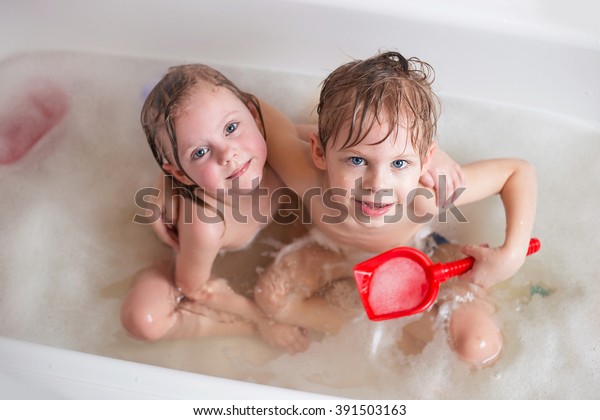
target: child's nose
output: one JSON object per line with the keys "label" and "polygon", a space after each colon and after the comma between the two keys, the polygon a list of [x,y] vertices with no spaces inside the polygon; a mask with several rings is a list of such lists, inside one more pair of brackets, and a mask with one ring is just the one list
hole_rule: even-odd
{"label": "child's nose", "polygon": [[387,175],[384,170],[372,169],[367,172],[363,180],[363,188],[375,192],[389,189],[387,185]]}
{"label": "child's nose", "polygon": [[223,165],[223,166],[227,165],[231,162],[236,160],[238,155],[238,151],[236,146],[231,144],[226,145],[222,146],[219,152],[219,164]]}

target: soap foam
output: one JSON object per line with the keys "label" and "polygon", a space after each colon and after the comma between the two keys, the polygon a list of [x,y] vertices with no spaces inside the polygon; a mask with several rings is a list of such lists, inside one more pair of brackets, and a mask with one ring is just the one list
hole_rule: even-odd
{"label": "soap foam", "polygon": [[418,306],[423,300],[429,288],[425,271],[418,263],[409,258],[404,258],[398,257],[385,262],[375,269],[371,279],[368,302],[373,311],[377,315],[388,314],[394,312],[404,311],[412,309]]}

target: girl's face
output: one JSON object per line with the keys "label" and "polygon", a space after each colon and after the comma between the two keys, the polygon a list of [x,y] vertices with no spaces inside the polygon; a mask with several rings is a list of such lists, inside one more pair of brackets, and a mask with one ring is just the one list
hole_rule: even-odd
{"label": "girl's face", "polygon": [[193,94],[180,111],[175,121],[175,128],[178,145],[178,155],[181,165],[188,177],[176,169],[177,165],[169,165],[174,176],[187,185],[195,184],[203,189],[209,195],[217,197],[221,194],[230,194],[234,190],[241,194],[248,193],[257,188],[262,178],[267,153],[265,140],[259,128],[259,121],[242,101],[226,88],[200,86],[201,94]]}

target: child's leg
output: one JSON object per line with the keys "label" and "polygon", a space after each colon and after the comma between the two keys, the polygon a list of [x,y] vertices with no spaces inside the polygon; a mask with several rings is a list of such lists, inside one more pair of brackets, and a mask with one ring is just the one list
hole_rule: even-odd
{"label": "child's leg", "polygon": [[399,349],[406,355],[413,355],[420,354],[428,343],[433,339],[434,331],[435,314],[431,312],[426,312],[419,318],[405,325],[402,330],[402,336],[397,342]]}
{"label": "child's leg", "polygon": [[440,299],[447,308],[440,310],[449,314],[447,320],[448,341],[455,352],[461,359],[478,367],[488,365],[497,359],[502,348],[503,338],[501,333],[493,318],[496,309],[494,304],[489,299],[485,290],[477,285],[457,279],[453,279],[443,285],[440,295]]}
{"label": "child's leg", "polygon": [[[444,300],[444,290],[446,287],[443,283],[442,288],[442,292],[436,304],[432,309],[406,324],[403,328],[402,336],[398,341],[399,348],[407,355],[413,355],[421,353],[427,344],[433,339],[434,333],[435,320],[438,315],[439,309],[439,301]],[[459,250],[460,246],[451,243],[443,236],[434,232],[430,232],[428,228],[424,228],[419,234],[415,242],[415,246],[426,254],[435,262],[444,262],[463,257]]]}
{"label": "child's leg", "polygon": [[342,312],[328,304],[323,297],[317,294],[331,281],[352,275],[351,267],[344,257],[315,243],[310,242],[299,248],[295,249],[297,245],[292,243],[291,248],[284,249],[282,253],[260,278],[255,290],[255,300],[267,315],[280,322],[322,332],[337,332],[341,327],[344,321]]}
{"label": "child's leg", "polygon": [[503,340],[502,334],[496,325],[491,316],[493,312],[486,302],[476,301],[464,303],[457,307],[451,315],[449,322],[449,340],[453,349],[460,358],[476,366],[480,367],[491,363],[496,360],[499,355],[502,348]]}
{"label": "child's leg", "polygon": [[[442,286],[439,299],[455,307],[450,314],[448,326],[448,338],[451,346],[460,358],[476,366],[483,366],[496,360],[501,350],[503,342],[502,334],[492,318],[495,311],[494,305],[487,300],[486,292],[478,286],[458,280],[452,280]],[[428,238],[430,251],[435,262],[445,262],[464,258],[464,254],[460,252],[461,245],[448,242],[444,237],[434,233]]]}
{"label": "child's leg", "polygon": [[121,311],[121,320],[124,327],[133,337],[148,341],[190,338],[217,335],[244,335],[255,334],[253,323],[241,321],[229,314],[220,313],[197,304],[181,299],[171,280],[171,271],[167,264],[157,264],[144,269],[137,274],[130,290],[123,303]]}

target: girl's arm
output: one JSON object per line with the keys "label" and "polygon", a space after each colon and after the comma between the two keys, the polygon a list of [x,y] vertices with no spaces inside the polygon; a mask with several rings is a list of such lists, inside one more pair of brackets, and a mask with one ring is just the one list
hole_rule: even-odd
{"label": "girl's arm", "polygon": [[[179,250],[179,245],[177,236],[170,227],[176,226],[178,214],[178,199],[173,199],[173,191],[172,178],[166,175],[161,171],[156,183],[155,187],[158,194],[150,196],[148,202],[153,205],[153,209],[159,209],[159,218],[151,223],[151,227],[158,238],[164,243],[177,251]],[[147,216],[157,216],[152,213]]]}
{"label": "girl's arm", "polygon": [[426,187],[431,188],[436,192],[436,200],[439,207],[447,207],[454,202],[456,197],[455,193],[465,186],[464,177],[462,167],[440,148],[438,142],[435,140],[432,146],[431,159],[427,172],[422,175],[419,181]]}
{"label": "girl's arm", "polygon": [[[186,298],[215,310],[236,315],[244,319],[255,323],[259,333],[268,343],[285,348],[289,352],[293,353],[305,350],[308,345],[308,340],[299,328],[276,323],[269,319],[254,301],[236,293],[229,285],[226,279],[215,276],[211,273],[214,262],[223,245],[222,241],[223,223],[202,223],[195,217],[193,223],[181,223],[183,216],[180,212],[178,227],[180,249],[176,256],[175,275],[176,286]],[[186,201],[184,205],[192,206],[195,210],[196,205]]]}
{"label": "girl's arm", "polygon": [[312,131],[310,126],[295,126],[282,112],[262,100],[260,103],[266,129],[266,134],[268,157],[268,162],[285,185],[297,193],[301,198],[308,189],[318,186],[320,173],[314,165],[311,157],[308,139]]}

